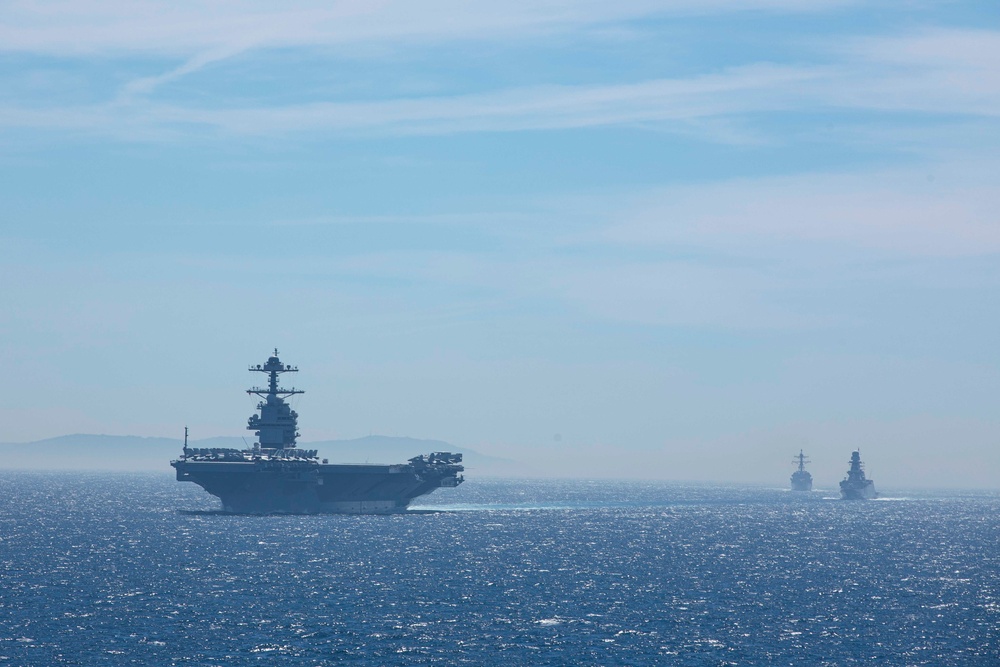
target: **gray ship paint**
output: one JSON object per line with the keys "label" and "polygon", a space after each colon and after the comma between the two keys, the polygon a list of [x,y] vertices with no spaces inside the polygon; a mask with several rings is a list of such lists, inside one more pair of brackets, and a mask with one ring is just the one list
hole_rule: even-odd
{"label": "gray ship paint", "polygon": [[866,478],[863,465],[860,459],[860,452],[856,450],[851,454],[850,467],[846,478],[840,482],[841,498],[847,500],[856,500],[873,499],[878,497],[873,480]]}
{"label": "gray ship paint", "polygon": [[261,397],[257,413],[249,417],[247,427],[258,437],[253,445],[245,449],[219,448],[188,448],[186,428],[182,458],[171,462],[178,481],[194,482],[221,500],[225,512],[253,514],[292,513],[299,514],[324,513],[386,514],[404,512],[412,500],[442,487],[456,487],[464,481],[461,453],[437,452],[412,458],[406,463],[395,465],[373,465],[329,464],[325,459],[320,463],[317,450],[301,450],[296,447],[298,414],[286,403],[285,398],[305,392],[279,386],[279,376],[299,369],[280,362],[277,348],[264,365],[250,366],[249,371],[267,373],[267,388],[253,387],[246,392]]}
{"label": "gray ship paint", "polygon": [[798,466],[797,470],[793,473],[790,480],[791,484],[792,491],[811,491],[813,482],[811,474],[805,470],[805,463],[809,462],[801,449],[800,454],[795,457],[795,461]]}

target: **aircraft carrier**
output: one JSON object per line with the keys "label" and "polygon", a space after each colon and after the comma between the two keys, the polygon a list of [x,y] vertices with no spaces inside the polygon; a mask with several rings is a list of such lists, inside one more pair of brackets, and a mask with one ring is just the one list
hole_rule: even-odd
{"label": "aircraft carrier", "polygon": [[279,386],[279,376],[299,369],[281,362],[276,349],[265,364],[248,367],[250,371],[268,375],[267,387],[253,387],[246,392],[261,398],[257,413],[249,417],[247,429],[253,431],[258,439],[245,449],[189,447],[186,427],[183,455],[169,464],[176,469],[176,480],[196,483],[221,500],[223,511],[242,514],[310,514],[319,513],[392,514],[405,512],[413,499],[428,494],[441,487],[456,487],[464,481],[461,453],[438,452],[417,456],[399,465],[329,464],[326,459],[320,460],[316,450],[304,450],[296,447],[298,415],[285,400],[304,391],[293,388],[286,389]]}
{"label": "aircraft carrier", "polygon": [[856,450],[852,452],[850,463],[850,467],[846,479],[840,482],[841,498],[847,500],[855,500],[872,499],[877,498],[878,495],[875,490],[873,480],[866,478],[862,463],[860,459],[860,452]]}

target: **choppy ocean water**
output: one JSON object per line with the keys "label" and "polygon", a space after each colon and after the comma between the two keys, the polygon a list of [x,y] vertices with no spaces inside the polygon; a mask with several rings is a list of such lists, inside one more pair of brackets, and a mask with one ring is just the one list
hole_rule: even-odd
{"label": "choppy ocean water", "polygon": [[856,504],[832,500],[832,493],[793,494],[780,489],[719,487],[656,483],[473,480],[422,499],[420,507],[442,512],[404,516],[251,517],[210,514],[218,503],[199,488],[164,475],[0,473],[0,665],[331,665],[985,665],[1000,665],[1000,495],[987,493],[889,493],[893,498]]}

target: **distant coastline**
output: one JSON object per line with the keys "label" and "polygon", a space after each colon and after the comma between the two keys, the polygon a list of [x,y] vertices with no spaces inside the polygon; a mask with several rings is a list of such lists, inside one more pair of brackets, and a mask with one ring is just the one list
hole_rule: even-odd
{"label": "distant coastline", "polygon": [[[25,443],[0,443],[0,469],[40,470],[170,471],[168,462],[181,454],[182,439],[125,435],[73,434]],[[338,463],[395,463],[432,451],[462,451],[468,466],[478,475],[497,476],[516,474],[520,469],[520,464],[512,460],[489,456],[439,440],[375,435],[360,438],[299,443],[302,448],[319,450],[320,456]],[[221,447],[244,448],[245,440],[238,437],[217,437],[189,441],[191,447]]]}

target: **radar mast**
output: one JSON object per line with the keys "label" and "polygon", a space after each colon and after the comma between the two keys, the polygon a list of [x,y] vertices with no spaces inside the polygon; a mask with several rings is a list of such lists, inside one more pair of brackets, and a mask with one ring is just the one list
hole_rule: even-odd
{"label": "radar mast", "polygon": [[278,351],[276,347],[273,354],[264,365],[249,366],[249,371],[267,373],[269,385],[265,388],[255,386],[245,391],[250,395],[256,395],[263,399],[256,407],[261,413],[250,416],[247,429],[253,431],[258,438],[260,449],[265,450],[278,450],[296,447],[296,438],[300,435],[297,430],[297,413],[285,402],[286,398],[305,392],[295,388],[287,389],[279,386],[279,375],[291,372],[298,372],[298,368],[281,362],[278,356]]}

